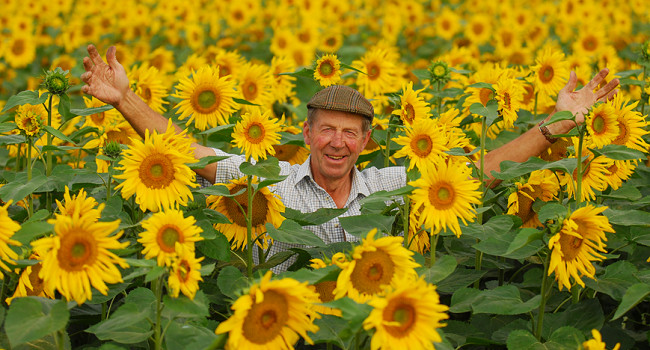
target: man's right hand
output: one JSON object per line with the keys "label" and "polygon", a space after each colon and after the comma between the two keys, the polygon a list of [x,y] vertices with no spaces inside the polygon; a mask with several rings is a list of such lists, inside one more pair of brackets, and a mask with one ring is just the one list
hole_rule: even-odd
{"label": "man's right hand", "polygon": [[89,56],[83,59],[84,68],[86,72],[81,75],[82,81],[86,83],[82,88],[82,92],[93,96],[106,103],[118,108],[129,90],[129,82],[124,68],[117,60],[115,46],[111,46],[108,50],[106,56],[107,64],[101,57],[94,45],[89,45],[87,49]]}

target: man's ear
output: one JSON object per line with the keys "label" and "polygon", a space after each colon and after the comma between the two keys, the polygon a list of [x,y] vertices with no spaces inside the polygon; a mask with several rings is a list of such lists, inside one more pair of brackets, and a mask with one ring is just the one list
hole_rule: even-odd
{"label": "man's ear", "polygon": [[374,129],[370,128],[366,133],[364,137],[363,144],[363,148],[364,150],[371,137],[372,131]]}
{"label": "man's ear", "polygon": [[306,145],[310,145],[310,138],[311,140],[310,133],[310,127],[308,122],[306,120],[303,124],[303,135],[304,141]]}

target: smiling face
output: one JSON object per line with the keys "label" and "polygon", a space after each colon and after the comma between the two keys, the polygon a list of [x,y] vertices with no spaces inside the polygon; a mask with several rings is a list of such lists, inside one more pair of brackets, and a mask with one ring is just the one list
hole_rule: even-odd
{"label": "smiling face", "polygon": [[364,130],[364,117],[352,113],[319,109],[315,118],[309,123],[304,124],[303,132],[305,141],[311,148],[311,166],[313,175],[316,182],[321,185],[349,177],[360,153],[365,147],[370,138],[371,130]]}

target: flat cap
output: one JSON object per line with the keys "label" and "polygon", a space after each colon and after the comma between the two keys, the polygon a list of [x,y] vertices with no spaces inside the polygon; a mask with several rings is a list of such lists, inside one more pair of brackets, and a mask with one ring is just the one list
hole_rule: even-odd
{"label": "flat cap", "polygon": [[372,121],[374,117],[374,109],[371,103],[360,93],[356,90],[350,87],[342,85],[332,85],[316,93],[307,104],[307,108],[316,108],[320,109],[341,111],[353,113],[361,115]]}

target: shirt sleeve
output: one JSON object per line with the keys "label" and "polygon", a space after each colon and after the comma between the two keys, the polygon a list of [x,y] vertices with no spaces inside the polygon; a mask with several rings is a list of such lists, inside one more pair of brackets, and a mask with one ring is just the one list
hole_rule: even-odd
{"label": "shirt sleeve", "polygon": [[231,180],[243,177],[244,175],[239,169],[240,165],[245,161],[245,157],[242,155],[235,155],[227,153],[217,148],[213,148],[213,150],[217,156],[227,156],[228,158],[221,160],[217,162],[217,169],[215,177],[215,184],[220,183],[227,183]]}

